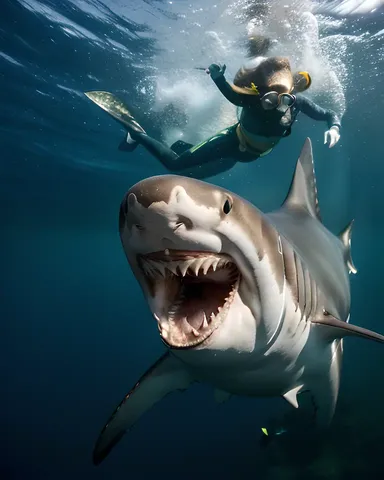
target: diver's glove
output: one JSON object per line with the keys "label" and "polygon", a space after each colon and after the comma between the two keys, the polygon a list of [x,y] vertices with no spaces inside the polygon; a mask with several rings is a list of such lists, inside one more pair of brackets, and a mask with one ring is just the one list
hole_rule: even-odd
{"label": "diver's glove", "polygon": [[340,138],[339,127],[335,125],[325,132],[324,137],[324,144],[326,144],[329,140],[329,148],[332,148],[338,142]]}
{"label": "diver's glove", "polygon": [[212,80],[216,81],[215,80],[223,76],[225,72],[226,68],[226,66],[224,63],[223,65],[217,64],[211,64],[206,71],[206,73],[211,75]]}

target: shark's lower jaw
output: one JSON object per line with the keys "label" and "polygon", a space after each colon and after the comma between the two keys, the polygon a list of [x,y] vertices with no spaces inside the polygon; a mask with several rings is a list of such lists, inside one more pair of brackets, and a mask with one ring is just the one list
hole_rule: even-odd
{"label": "shark's lower jaw", "polygon": [[240,273],[231,256],[197,251],[166,250],[145,255],[139,255],[137,259],[146,280],[151,295],[150,306],[157,322],[161,337],[166,345],[172,348],[184,349],[193,348],[207,340],[226,318],[240,281]]}

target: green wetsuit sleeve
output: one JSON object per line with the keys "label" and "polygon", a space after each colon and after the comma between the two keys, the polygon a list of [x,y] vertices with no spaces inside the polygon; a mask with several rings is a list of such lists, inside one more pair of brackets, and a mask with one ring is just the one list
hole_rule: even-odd
{"label": "green wetsuit sleeve", "polygon": [[321,107],[314,102],[305,97],[298,96],[296,100],[296,105],[299,110],[309,117],[315,120],[326,121],[329,129],[330,127],[335,126],[341,127],[341,120],[337,114],[333,111],[329,109],[325,109]]}
{"label": "green wetsuit sleeve", "polygon": [[234,91],[226,80],[223,74],[222,76],[218,77],[217,79],[213,80],[220,91],[225,97],[228,101],[237,106],[244,106],[249,103],[249,99],[247,95],[243,95]]}

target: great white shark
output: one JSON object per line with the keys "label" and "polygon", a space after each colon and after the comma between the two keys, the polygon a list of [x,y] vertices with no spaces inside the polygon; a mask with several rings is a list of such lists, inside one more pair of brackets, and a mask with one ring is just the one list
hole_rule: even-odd
{"label": "great white shark", "polygon": [[316,405],[316,419],[319,426],[327,426],[332,419],[338,395],[343,347],[343,337],[351,335],[384,342],[384,336],[349,323],[350,313],[350,296],[349,273],[356,273],[350,251],[352,222],[336,237],[323,224],[320,217],[310,138],[306,140],[298,160],[288,195],[279,210],[265,214],[243,198],[227,190],[196,179],[172,175],[155,176],[141,181],[130,188],[121,203],[119,221],[121,242],[131,268],[142,289],[167,351],[139,380],[124,398],[103,429],[96,443],[93,458],[95,464],[99,464],[132,425],[152,406],[170,392],[187,389],[193,382],[204,382],[212,385],[223,399],[231,395],[260,396],[282,396],[295,407],[299,406],[297,395],[304,391],[310,391]]}

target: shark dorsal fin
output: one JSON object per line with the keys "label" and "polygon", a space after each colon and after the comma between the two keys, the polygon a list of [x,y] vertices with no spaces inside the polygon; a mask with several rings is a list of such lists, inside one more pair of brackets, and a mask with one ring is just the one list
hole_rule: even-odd
{"label": "shark dorsal fin", "polygon": [[350,273],[356,274],[357,270],[353,262],[351,254],[351,244],[352,228],[354,223],[353,219],[338,236],[343,245],[344,251],[344,256],[345,262],[348,268]]}
{"label": "shark dorsal fin", "polygon": [[317,195],[316,180],[314,168],[311,139],[307,138],[301,151],[300,156],[297,162],[295,171],[288,194],[282,206],[282,207],[296,209],[304,209],[313,217],[321,221]]}

